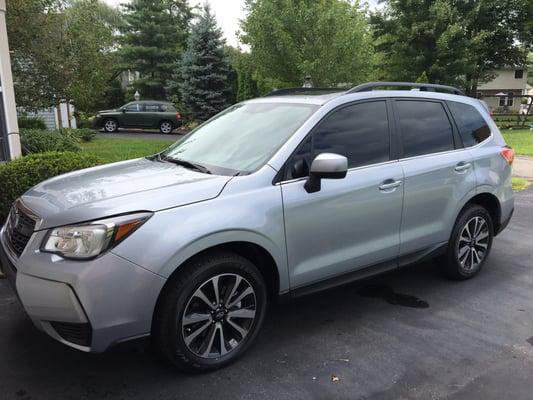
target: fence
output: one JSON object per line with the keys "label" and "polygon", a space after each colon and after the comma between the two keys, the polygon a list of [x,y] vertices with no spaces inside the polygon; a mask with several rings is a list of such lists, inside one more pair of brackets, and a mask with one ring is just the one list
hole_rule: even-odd
{"label": "fence", "polygon": [[518,128],[523,129],[528,128],[533,129],[533,95],[516,95],[512,96],[490,95],[479,94],[478,98],[486,103],[494,120],[499,128],[509,129]]}

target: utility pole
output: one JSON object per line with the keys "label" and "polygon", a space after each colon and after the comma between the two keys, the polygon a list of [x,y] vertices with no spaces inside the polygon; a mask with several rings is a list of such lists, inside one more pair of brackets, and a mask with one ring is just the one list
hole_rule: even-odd
{"label": "utility pole", "polygon": [[7,35],[7,29],[5,16],[6,12],[6,0],[0,0],[0,148],[0,161],[8,161],[17,158],[21,156],[21,149],[17,118],[16,106],[10,60],[10,56]]}

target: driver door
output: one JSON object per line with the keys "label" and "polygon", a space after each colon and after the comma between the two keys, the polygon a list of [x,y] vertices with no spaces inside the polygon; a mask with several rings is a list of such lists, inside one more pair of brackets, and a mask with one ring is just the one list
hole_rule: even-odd
{"label": "driver door", "polygon": [[121,125],[125,127],[140,127],[144,126],[144,105],[140,103],[134,102],[125,106],[123,109]]}
{"label": "driver door", "polygon": [[[385,100],[356,103],[337,109],[320,122],[309,137],[303,142],[286,166],[285,181],[281,183],[283,202],[291,290],[382,263],[381,268],[396,268],[400,242],[400,230],[403,196],[403,172],[398,160],[391,160],[390,151],[389,106]],[[321,190],[315,193],[307,193],[304,186],[312,160],[316,155],[327,152],[339,154],[348,158],[348,170],[346,178],[337,180],[322,179]]]}

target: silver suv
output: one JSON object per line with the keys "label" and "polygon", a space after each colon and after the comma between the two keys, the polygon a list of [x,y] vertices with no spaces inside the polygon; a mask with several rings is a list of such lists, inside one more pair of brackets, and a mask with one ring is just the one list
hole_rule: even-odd
{"label": "silver suv", "polygon": [[[487,260],[494,237],[508,224],[514,209],[511,182],[512,153],[481,102],[465,96],[455,88],[445,86],[382,82],[362,85],[347,91],[288,89],[229,107],[160,154],[70,173],[38,184],[17,200],[1,233],[1,265],[34,325],[62,343],[87,352],[101,352],[118,343],[150,334],[160,352],[173,364],[184,370],[206,371],[224,366],[244,353],[257,336],[269,301],[305,294],[436,257],[451,277],[464,280],[477,274]],[[380,87],[406,87],[417,90],[372,90]]]}

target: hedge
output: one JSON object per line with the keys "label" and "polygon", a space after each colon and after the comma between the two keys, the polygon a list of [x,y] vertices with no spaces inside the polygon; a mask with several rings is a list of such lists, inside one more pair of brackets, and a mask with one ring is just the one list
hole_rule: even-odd
{"label": "hedge", "polygon": [[14,201],[29,189],[35,185],[49,178],[72,171],[90,167],[100,164],[100,160],[95,155],[87,153],[61,152],[48,152],[46,153],[34,154],[23,157],[4,164],[0,165],[0,221],[4,221],[8,214],[11,206]]}
{"label": "hedge", "polygon": [[23,149],[24,154],[51,152],[55,151],[60,152],[68,151],[71,152],[79,152],[81,149],[75,137],[58,130],[25,129],[20,131],[21,144]]}
{"label": "hedge", "polygon": [[37,117],[18,116],[18,125],[19,129],[41,129],[43,130],[48,129],[47,128],[44,122],[41,118]]}

